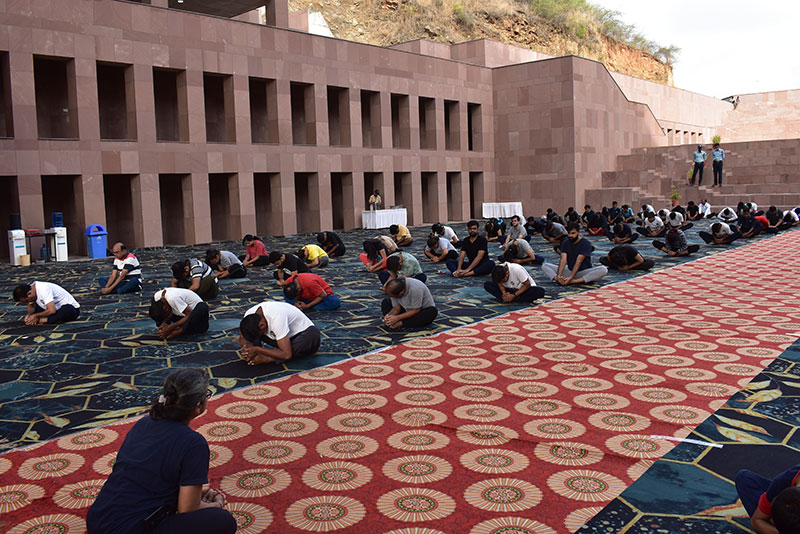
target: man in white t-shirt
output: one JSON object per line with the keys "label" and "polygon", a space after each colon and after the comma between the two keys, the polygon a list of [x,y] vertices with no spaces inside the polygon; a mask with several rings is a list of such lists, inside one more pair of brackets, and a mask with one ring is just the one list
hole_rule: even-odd
{"label": "man in white t-shirt", "polygon": [[154,320],[158,328],[158,336],[162,339],[168,339],[182,335],[200,334],[206,332],[209,327],[209,307],[195,292],[188,289],[170,287],[155,292],[148,313],[150,318]]}
{"label": "man in white t-shirt", "polygon": [[[321,333],[303,312],[293,305],[282,302],[265,301],[248,309],[240,324],[240,336],[241,356],[250,365],[279,362],[316,353],[319,348],[321,340]],[[262,347],[263,342],[275,348]]]}
{"label": "man in white t-shirt", "polygon": [[211,249],[207,249],[205,259],[205,263],[214,270],[214,273],[218,279],[235,278],[245,278],[247,271],[237,256],[231,252],[226,250]]}
{"label": "man in white t-shirt", "polygon": [[708,203],[707,199],[703,199],[699,206],[699,212],[703,218],[709,218],[713,216],[711,209],[711,205]]}
{"label": "man in white t-shirt", "polygon": [[732,227],[724,222],[716,222],[711,225],[710,232],[701,231],[697,233],[707,244],[726,245],[733,243],[737,239],[741,237],[741,234],[736,227]]}
{"label": "man in white t-shirt", "polygon": [[725,207],[718,213],[717,217],[725,223],[735,223],[738,219],[738,214],[733,208],[729,207]]}
{"label": "man in white t-shirt", "polygon": [[449,259],[456,259],[458,256],[458,252],[450,241],[446,238],[435,235],[431,235],[428,239],[424,250],[425,256],[434,262],[445,261]]}
{"label": "man in white t-shirt", "polygon": [[492,280],[484,283],[484,289],[503,303],[520,302],[530,302],[542,298],[546,292],[540,287],[536,286],[535,282],[523,265],[508,262],[496,265],[492,272]]}
{"label": "man in white t-shirt", "polygon": [[693,222],[685,222],[683,214],[677,211],[668,212],[667,221],[670,227],[679,229],[685,231],[693,227]]}
{"label": "man in white t-shirt", "polygon": [[432,225],[432,233],[437,235],[446,239],[454,245],[456,245],[459,241],[458,237],[454,230],[451,227],[443,225],[440,223],[436,223]]}
{"label": "man in white t-shirt", "polygon": [[136,256],[129,252],[126,246],[119,241],[112,246],[112,253],[114,257],[113,264],[113,269],[109,277],[100,277],[98,281],[102,289],[102,294],[106,294],[115,293],[120,294],[140,291],[142,287],[142,280],[140,264]]}
{"label": "man in white t-shirt", "polygon": [[80,314],[80,306],[71,294],[58,285],[53,283],[36,281],[29,285],[25,284],[16,286],[13,292],[13,297],[16,302],[23,302],[27,304],[27,312],[24,320],[25,324],[30,326],[48,324],[54,324],[72,321],[78,318]]}
{"label": "man in white t-shirt", "polygon": [[663,237],[667,230],[662,220],[651,211],[647,213],[643,222],[642,227],[636,229],[637,232],[646,237]]}

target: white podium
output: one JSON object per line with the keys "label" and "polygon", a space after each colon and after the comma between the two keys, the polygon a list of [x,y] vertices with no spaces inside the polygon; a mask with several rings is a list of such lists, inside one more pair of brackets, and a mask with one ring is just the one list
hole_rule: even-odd
{"label": "white podium", "polygon": [[497,202],[493,203],[482,203],[482,214],[484,218],[498,217],[507,218],[517,215],[524,221],[526,218],[523,212],[523,207],[521,202]]}
{"label": "white podium", "polygon": [[362,228],[367,229],[372,229],[387,228],[394,224],[398,224],[407,225],[407,210],[404,208],[398,208],[394,209],[372,210],[362,210]]}

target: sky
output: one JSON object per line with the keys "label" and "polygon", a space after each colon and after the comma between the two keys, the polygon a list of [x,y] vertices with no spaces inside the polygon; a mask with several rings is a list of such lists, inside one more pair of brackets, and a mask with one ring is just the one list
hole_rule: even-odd
{"label": "sky", "polygon": [[739,94],[792,89],[800,89],[800,0],[727,0],[719,2],[701,2],[682,0],[588,0],[594,4],[618,11],[622,22],[634,25],[641,34],[662,46],[675,45],[681,49],[674,66],[674,82],[676,87],[718,98]]}

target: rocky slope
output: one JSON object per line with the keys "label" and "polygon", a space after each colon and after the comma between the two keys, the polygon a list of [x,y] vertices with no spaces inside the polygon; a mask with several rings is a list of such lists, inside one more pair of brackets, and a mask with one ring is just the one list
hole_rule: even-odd
{"label": "rocky slope", "polygon": [[452,44],[480,38],[488,38],[553,55],[565,55],[572,54],[601,61],[611,70],[666,84],[672,84],[672,67],[652,55],[607,37],[591,20],[581,21],[581,13],[572,13],[567,22],[548,20],[533,13],[528,4],[515,0],[315,0],[309,3],[299,0],[289,0],[290,11],[305,9],[321,12],[335,37],[355,41],[384,46],[421,38]]}

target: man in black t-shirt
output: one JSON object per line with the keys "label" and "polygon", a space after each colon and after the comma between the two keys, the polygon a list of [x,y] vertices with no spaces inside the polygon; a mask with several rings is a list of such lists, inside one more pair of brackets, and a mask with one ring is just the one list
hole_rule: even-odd
{"label": "man in black t-shirt", "polygon": [[276,271],[274,272],[273,277],[277,280],[279,285],[284,285],[284,280],[289,277],[297,274],[310,272],[308,265],[294,254],[288,253],[284,253],[277,251],[272,251],[269,255],[269,262],[277,267]]}
{"label": "man in black t-shirt", "polygon": [[614,247],[610,250],[607,256],[599,258],[599,262],[606,267],[615,268],[621,271],[637,270],[642,271],[646,271],[654,266],[654,260],[643,258],[636,248],[630,245],[625,244]]}
{"label": "man in black t-shirt", "polygon": [[630,243],[638,239],[639,235],[638,233],[633,233],[630,226],[627,223],[619,222],[613,226],[613,228],[607,231],[606,236],[611,241],[618,245]]}
{"label": "man in black t-shirt", "polygon": [[591,260],[592,244],[580,236],[580,224],[571,222],[567,227],[568,234],[560,246],[560,262],[558,266],[547,262],[542,265],[542,270],[547,277],[561,285],[568,285],[588,283],[600,280],[609,272],[605,266],[592,267]]}
{"label": "man in black t-shirt", "polygon": [[320,246],[327,253],[329,257],[339,257],[344,255],[345,251],[345,246],[337,234],[330,231],[322,232],[317,234],[317,240]]}
{"label": "man in black t-shirt", "polygon": [[490,274],[496,263],[488,258],[488,243],[486,239],[478,234],[478,221],[472,220],[467,223],[467,228],[469,236],[461,242],[461,250],[458,258],[447,260],[446,264],[448,269],[452,272],[454,277],[480,276]]}

